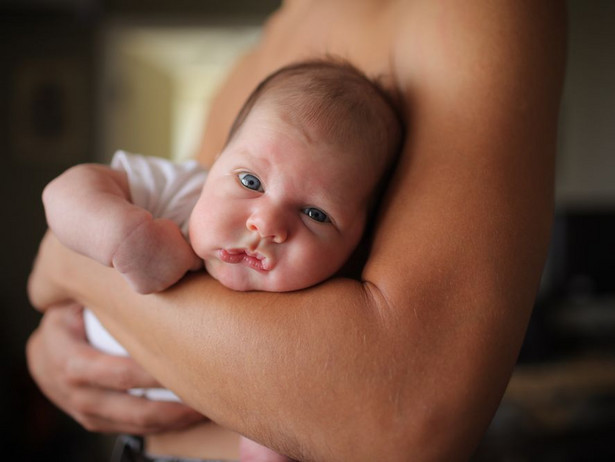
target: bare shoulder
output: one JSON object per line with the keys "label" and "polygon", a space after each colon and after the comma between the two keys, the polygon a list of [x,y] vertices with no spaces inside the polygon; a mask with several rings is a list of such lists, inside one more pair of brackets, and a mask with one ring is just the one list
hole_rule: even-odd
{"label": "bare shoulder", "polygon": [[438,91],[447,90],[444,95],[449,97],[457,90],[469,89],[476,92],[474,87],[487,85],[486,91],[499,87],[499,91],[516,92],[531,83],[531,88],[522,89],[553,95],[558,101],[565,54],[565,4],[560,0],[550,0],[538,2],[507,0],[486,1],[482,0],[447,0],[436,2],[417,0],[402,3],[395,15],[398,22],[392,48],[394,69],[405,90],[437,88]]}
{"label": "bare shoulder", "polygon": [[[403,95],[407,124],[407,139],[381,215],[374,248],[365,275],[406,291],[408,275],[419,285],[418,273],[433,277],[425,265],[438,269],[440,279],[451,270],[450,277],[458,278],[461,272],[448,265],[464,265],[465,273],[475,272],[489,280],[497,266],[482,265],[498,253],[505,273],[524,267],[530,269],[534,279],[539,271],[550,226],[557,122],[565,56],[565,11],[560,1],[537,2],[508,0],[486,1],[445,0],[440,2],[417,0],[400,3],[391,50],[392,71]],[[517,276],[509,280],[511,285],[523,286],[531,293],[535,288],[530,279]],[[385,269],[402,257],[394,277]],[[476,290],[475,281],[467,278],[463,283]]]}
{"label": "bare shoulder", "polygon": [[362,273],[367,286],[379,297],[382,317],[389,328],[389,338],[398,341],[400,358],[411,356],[413,366],[423,374],[401,381],[400,396],[407,396],[407,403],[429,403],[429,413],[419,406],[407,405],[422,431],[400,444],[422,444],[446,427],[440,446],[451,452],[433,459],[451,459],[471,450],[495,410],[515,362],[530,315],[548,245],[553,206],[553,184],[557,121],[565,52],[564,10],[560,3],[510,0],[420,0],[405,2],[398,13],[391,65],[405,101],[407,128],[405,146],[380,210],[370,256]]}
{"label": "bare shoulder", "polygon": [[[422,346],[429,345],[426,361],[447,361],[458,385],[467,379],[495,400],[506,381],[520,345],[539,282],[549,237],[553,206],[553,184],[557,121],[565,55],[565,13],[561,2],[549,1],[418,0],[405,3],[396,16],[398,22],[392,52],[393,70],[404,97],[408,132],[402,154],[381,209],[372,250],[363,275],[382,296],[384,309]],[[472,378],[478,362],[493,373],[490,379]],[[441,332],[448,332],[446,345],[440,341]],[[474,351],[474,360],[464,356],[463,352]],[[480,345],[491,345],[482,351]]]}

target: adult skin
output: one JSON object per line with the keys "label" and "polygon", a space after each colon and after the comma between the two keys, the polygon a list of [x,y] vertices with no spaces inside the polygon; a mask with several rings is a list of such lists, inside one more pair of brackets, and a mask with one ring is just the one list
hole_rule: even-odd
{"label": "adult skin", "polygon": [[[514,365],[530,314],[546,252],[553,209],[553,181],[557,120],[564,63],[564,8],[562,2],[435,0],[297,0],[288,2],[267,22],[261,44],[237,65],[215,101],[199,159],[207,165],[221,149],[231,120],[252,87],[267,73],[291,61],[325,53],[341,55],[371,74],[390,75],[401,90],[407,123],[407,141],[378,216],[373,244],[360,281],[336,278],[308,290],[286,294],[231,292],[204,274],[191,275],[167,292],[142,297],[130,290],[117,273],[63,249],[52,236],[45,237],[29,284],[32,303],[42,309],[69,299],[91,307],[137,362],[190,405],[216,422],[300,460],[461,460],[470,456],[495,411]],[[34,375],[43,389],[64,386],[51,376],[35,370],[48,353],[37,340],[52,333],[42,327],[34,335],[28,351]],[[73,416],[80,413],[64,401],[56,401]]]}

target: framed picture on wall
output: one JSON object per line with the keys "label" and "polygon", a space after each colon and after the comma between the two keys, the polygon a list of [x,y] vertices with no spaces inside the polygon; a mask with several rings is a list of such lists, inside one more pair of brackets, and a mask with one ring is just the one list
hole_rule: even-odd
{"label": "framed picture on wall", "polygon": [[15,67],[12,77],[11,105],[9,118],[12,156],[16,161],[37,165],[70,164],[78,162],[87,154],[89,133],[90,108],[87,82],[83,67],[77,59],[65,58],[29,58],[24,60]]}

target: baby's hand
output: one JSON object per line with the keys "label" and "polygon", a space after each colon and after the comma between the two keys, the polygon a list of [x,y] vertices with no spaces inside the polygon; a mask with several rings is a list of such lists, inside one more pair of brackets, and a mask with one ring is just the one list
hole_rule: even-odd
{"label": "baby's hand", "polygon": [[119,246],[113,256],[112,264],[126,279],[135,291],[144,294],[162,291],[181,279],[188,270],[196,270],[202,267],[202,262],[194,252],[181,233],[177,225],[170,220],[162,219],[153,219],[145,222],[136,228]]}

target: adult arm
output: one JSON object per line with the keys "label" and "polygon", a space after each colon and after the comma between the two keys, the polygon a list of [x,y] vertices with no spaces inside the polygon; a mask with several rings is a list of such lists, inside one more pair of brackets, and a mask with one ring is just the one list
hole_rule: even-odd
{"label": "adult arm", "polygon": [[94,164],[80,164],[69,169],[47,185],[43,192],[43,200],[47,221],[50,228],[63,244],[75,251],[94,259],[104,265],[113,267],[123,274],[135,290],[141,293],[149,293],[162,290],[179,280],[189,269],[201,266],[199,261],[176,224],[169,220],[154,218],[150,212],[132,203],[129,185],[126,173],[106,166]]}
{"label": "adult arm", "polygon": [[548,240],[553,203],[553,170],[556,124],[563,63],[563,19],[555,3],[503,1],[495,3],[450,1],[446,2],[412,2],[414,17],[392,58],[409,114],[408,139],[378,219],[375,238],[361,281],[335,279],[311,289],[290,294],[232,293],[204,275],[192,275],[166,292],[145,296],[134,295],[116,274],[67,252],[52,239],[46,240],[33,275],[32,294],[61,292],[92,307],[111,332],[123,343],[134,358],[191,405],[218,422],[300,460],[458,460],[470,455],[494,412],[515,362],[536,292]]}

